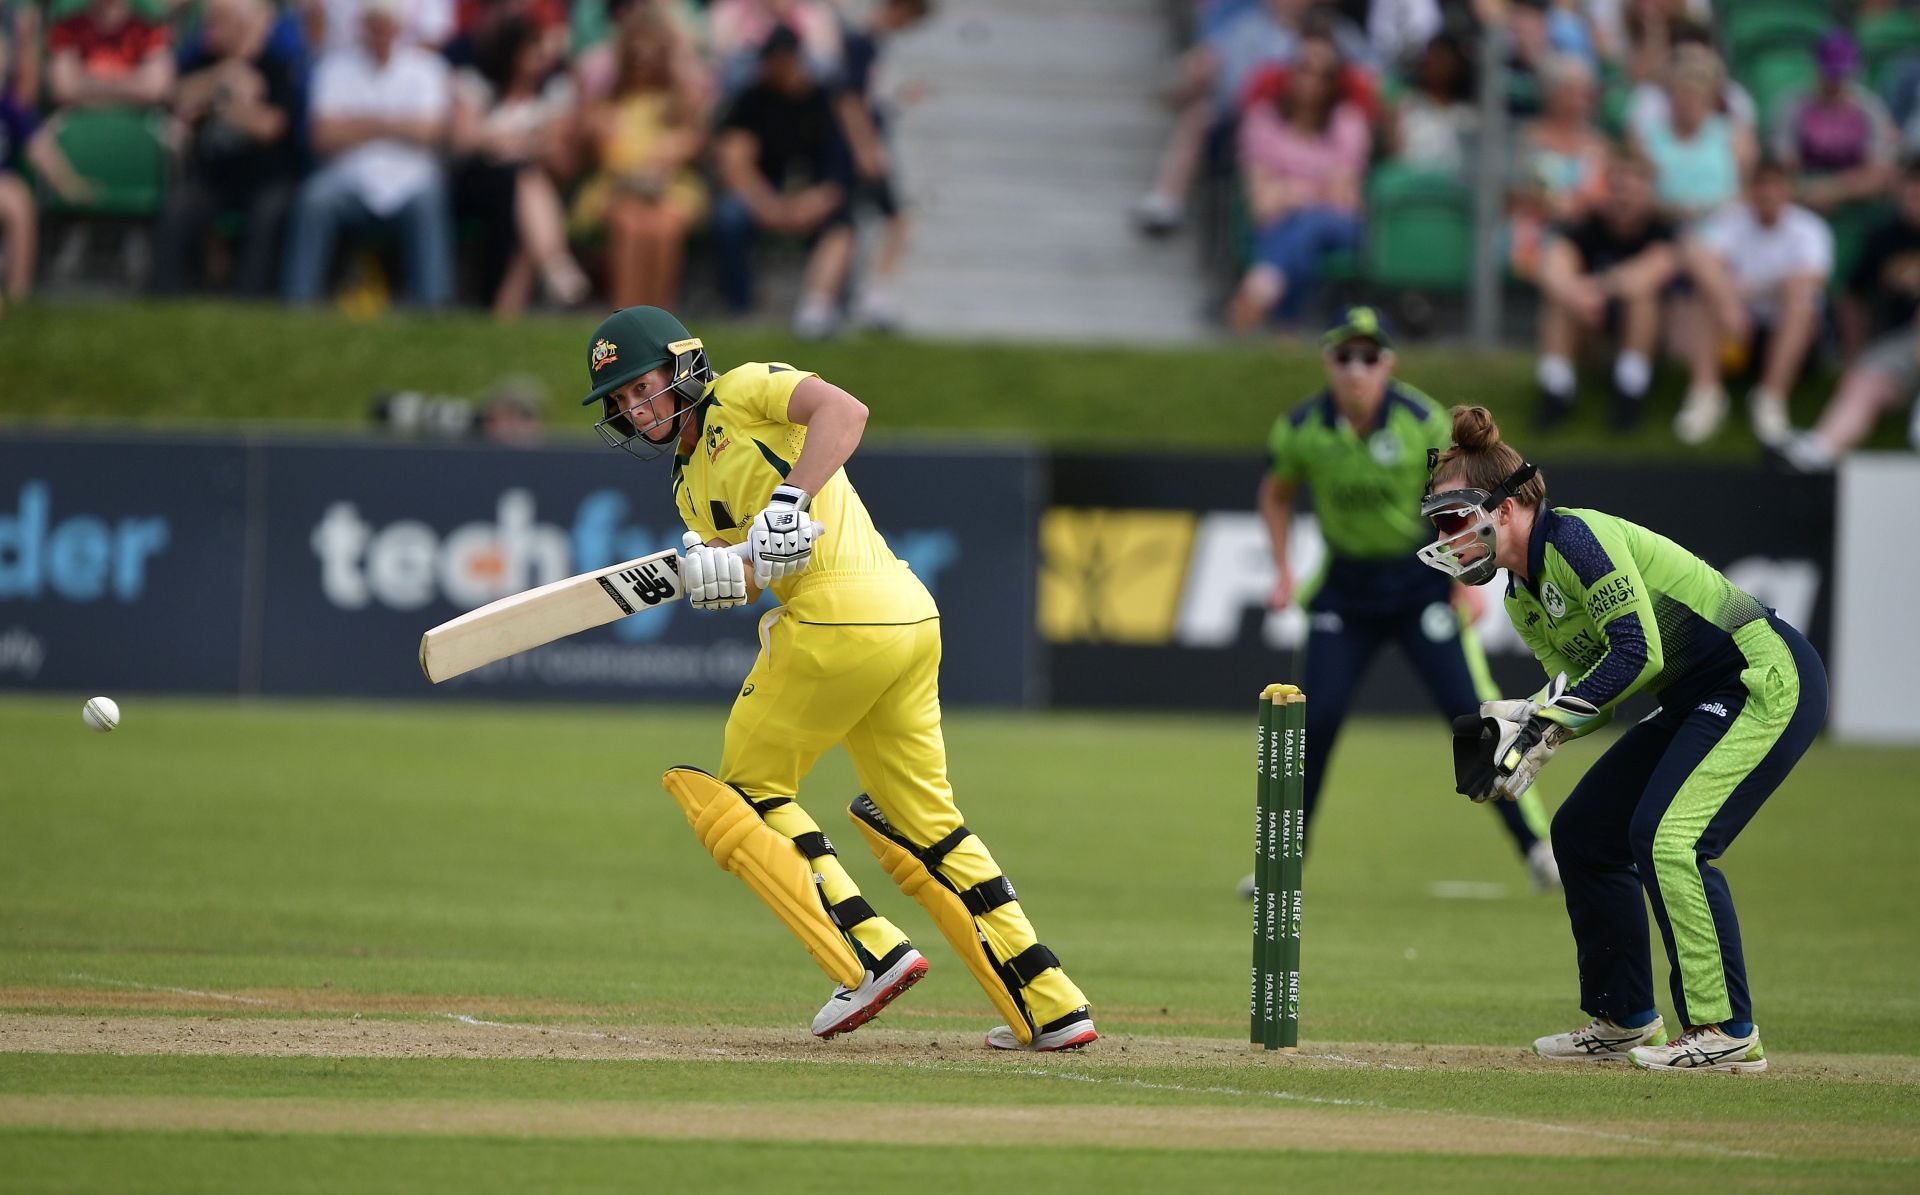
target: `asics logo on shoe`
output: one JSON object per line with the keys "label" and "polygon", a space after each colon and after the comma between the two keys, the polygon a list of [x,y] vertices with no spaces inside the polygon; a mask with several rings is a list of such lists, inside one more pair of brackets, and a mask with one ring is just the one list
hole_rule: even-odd
{"label": "asics logo on shoe", "polygon": [[1708,1066],[1734,1055],[1744,1053],[1752,1047],[1747,1043],[1740,1043],[1728,1048],[1717,1050],[1710,1050],[1691,1045],[1685,1046],[1679,1057],[1674,1060],[1673,1065],[1698,1066]]}
{"label": "asics logo on shoe", "polygon": [[1612,1051],[1622,1046],[1640,1044],[1643,1035],[1637,1033],[1630,1036],[1615,1038],[1605,1038],[1597,1036],[1588,1036],[1578,1042],[1579,1047],[1589,1053],[1596,1053]]}

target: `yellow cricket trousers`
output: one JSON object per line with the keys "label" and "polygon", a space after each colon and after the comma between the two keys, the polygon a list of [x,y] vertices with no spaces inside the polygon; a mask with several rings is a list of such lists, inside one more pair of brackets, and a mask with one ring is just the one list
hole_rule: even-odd
{"label": "yellow cricket trousers", "polygon": [[[719,778],[747,793],[770,826],[790,839],[820,832],[818,826],[796,802],[800,782],[821,756],[837,744],[845,744],[865,792],[900,834],[922,847],[941,842],[964,824],[949,785],[937,685],[941,651],[938,617],[903,625],[806,624],[780,606],[761,619],[761,650],[728,718]],[[1020,992],[1036,1025],[1043,1025],[1088,1002],[1064,972],[1056,967],[1041,974]],[[942,858],[937,870],[960,891],[994,879],[1003,873],[977,836],[968,836]],[[979,917],[990,937],[1020,951],[1038,940],[1017,900]],[[906,939],[890,920],[879,915],[853,926],[849,936],[876,959]],[[833,854],[810,857],[828,903],[836,905],[860,892]]]}

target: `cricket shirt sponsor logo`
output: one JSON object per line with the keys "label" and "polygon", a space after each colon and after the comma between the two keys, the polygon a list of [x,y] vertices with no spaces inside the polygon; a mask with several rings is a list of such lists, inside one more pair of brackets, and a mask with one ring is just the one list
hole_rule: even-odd
{"label": "cricket shirt sponsor logo", "polygon": [[1616,574],[1611,577],[1604,579],[1594,588],[1589,591],[1586,597],[1586,608],[1589,615],[1597,624],[1606,614],[1616,608],[1631,602],[1636,596],[1631,580],[1623,574]]}
{"label": "cricket shirt sponsor logo", "polygon": [[742,689],[739,695],[742,699],[749,696],[755,691],[755,684],[751,683],[747,683]]}
{"label": "cricket shirt sponsor logo", "polygon": [[1557,621],[1565,616],[1567,605],[1565,596],[1551,580],[1543,580],[1541,587],[1541,601],[1549,617]]}

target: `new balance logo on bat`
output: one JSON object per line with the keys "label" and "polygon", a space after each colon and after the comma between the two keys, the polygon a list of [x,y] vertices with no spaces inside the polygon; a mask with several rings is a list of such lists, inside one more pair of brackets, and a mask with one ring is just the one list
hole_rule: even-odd
{"label": "new balance logo on bat", "polygon": [[670,557],[662,561],[624,570],[612,576],[600,578],[600,585],[624,612],[630,614],[640,607],[651,608],[676,597],[680,591],[676,578],[665,575],[661,570],[662,566],[677,572],[678,560]]}

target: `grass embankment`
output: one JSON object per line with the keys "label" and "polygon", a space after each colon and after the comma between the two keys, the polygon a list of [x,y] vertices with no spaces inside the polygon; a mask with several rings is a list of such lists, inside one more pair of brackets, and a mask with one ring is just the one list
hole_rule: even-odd
{"label": "grass embankment", "polygon": [[[548,392],[546,414],[556,436],[587,436],[577,396],[585,391],[585,352],[595,315],[531,318],[505,326],[474,312],[427,318],[395,314],[367,323],[333,313],[205,303],[149,304],[30,305],[0,318],[0,417],[65,422],[312,421],[346,428],[363,424],[373,395],[409,389],[473,397],[509,374],[529,374]],[[1273,418],[1322,384],[1319,358],[1311,344],[1265,342],[1145,348],[987,344],[863,337],[822,344],[799,343],[779,328],[718,323],[699,328],[720,367],[746,360],[787,360],[818,371],[867,400],[876,410],[871,434],[880,439],[1014,439],[1057,446],[1125,446],[1258,452]],[[1550,436],[1530,432],[1533,386],[1530,354],[1414,345],[1403,349],[1400,375],[1445,403],[1476,402],[1491,407],[1511,434],[1543,460],[1622,455],[1756,459],[1759,450],[1738,418],[1704,449],[1684,449],[1669,434],[1683,380],[1670,369],[1661,376],[1642,427],[1626,438],[1606,431],[1606,395],[1594,384],[1577,418]],[[1825,376],[1811,379],[1795,397],[1796,422],[1811,422],[1832,385]],[[1880,442],[1901,444],[1902,429],[1889,425]]]}

